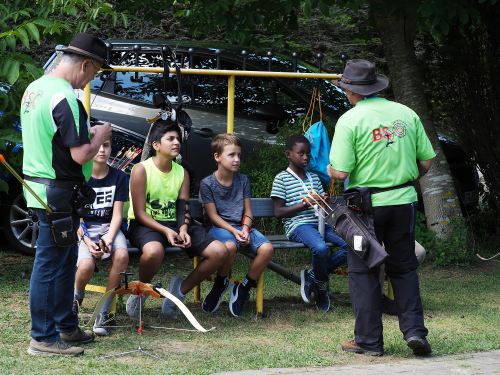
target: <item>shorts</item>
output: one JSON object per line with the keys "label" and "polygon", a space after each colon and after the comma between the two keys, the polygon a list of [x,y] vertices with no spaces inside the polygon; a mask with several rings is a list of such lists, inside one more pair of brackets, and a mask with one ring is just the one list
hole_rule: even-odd
{"label": "shorts", "polygon": [[[233,242],[236,244],[238,251],[240,248],[240,246],[234,235],[225,229],[214,226],[209,232],[214,238],[225,244],[227,242]],[[251,243],[244,248],[250,249],[253,255],[256,255],[258,249],[262,244],[266,243],[270,243],[270,241],[256,229],[252,229],[250,235]],[[243,227],[240,225],[233,225],[234,228],[241,231]]]}
{"label": "shorts", "polygon": [[[133,218],[130,222],[128,231],[130,243],[139,249],[141,253],[144,246],[150,242],[160,242],[165,249],[169,244],[166,236],[149,227],[143,225]],[[188,229],[188,233],[191,238],[191,247],[182,250],[191,258],[198,256],[216,239],[209,234],[202,226],[193,223]],[[158,223],[179,233],[176,221],[163,221],[157,220]]]}
{"label": "shorts", "polygon": [[[91,225],[87,227],[88,232],[90,236],[91,242],[98,243],[102,235],[106,241],[106,236],[109,230],[110,223],[102,223],[104,224]],[[119,230],[114,239],[111,251],[111,253],[106,253],[100,258],[102,262],[107,263],[111,263],[112,261],[111,255],[116,249],[121,248],[127,249],[127,242],[125,237],[123,233]],[[83,240],[80,240],[78,244],[78,253],[77,266],[82,259],[94,259],[96,262],[96,258],[92,256],[87,246]],[[96,273],[98,270],[96,266]]]}

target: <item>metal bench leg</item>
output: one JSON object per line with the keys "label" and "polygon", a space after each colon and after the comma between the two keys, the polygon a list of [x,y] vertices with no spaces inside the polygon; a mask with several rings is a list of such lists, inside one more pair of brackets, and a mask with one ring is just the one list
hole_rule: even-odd
{"label": "metal bench leg", "polygon": [[[200,301],[200,285],[198,285],[194,287],[194,301],[195,303],[199,303]],[[194,268],[196,268],[200,262],[200,257],[198,256],[197,255],[194,259]]]}
{"label": "metal bench leg", "polygon": [[256,287],[257,291],[256,298],[256,302],[257,316],[262,316],[263,314],[263,272],[259,277]]}

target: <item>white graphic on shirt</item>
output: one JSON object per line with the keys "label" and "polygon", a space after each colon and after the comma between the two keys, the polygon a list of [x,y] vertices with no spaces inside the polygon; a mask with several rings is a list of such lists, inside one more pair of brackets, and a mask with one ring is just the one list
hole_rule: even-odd
{"label": "white graphic on shirt", "polygon": [[96,198],[89,213],[90,216],[94,216],[103,217],[108,215],[111,213],[115,196],[116,185],[108,187],[93,187],[96,193]]}

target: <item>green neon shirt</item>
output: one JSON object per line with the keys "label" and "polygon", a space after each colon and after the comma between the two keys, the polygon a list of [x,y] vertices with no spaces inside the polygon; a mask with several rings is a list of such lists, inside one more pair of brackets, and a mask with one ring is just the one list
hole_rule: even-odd
{"label": "green neon shirt", "polygon": [[[335,170],[350,173],[348,187],[371,187],[386,188],[391,187],[415,180],[419,175],[416,160],[427,160],[435,157],[435,153],[419,118],[414,111],[404,105],[381,98],[373,98],[359,101],[356,106],[341,116],[337,123],[330,153],[330,163]],[[411,203],[417,201],[417,193],[412,186],[372,195],[372,203],[373,207],[396,205]]]}
{"label": "green neon shirt", "polygon": [[[80,182],[88,181],[92,173],[93,160],[92,160],[82,166],[72,159],[70,148],[90,143],[89,135],[90,125],[87,114],[82,102],[77,98],[71,85],[65,79],[49,76],[44,76],[29,85],[23,96],[20,111],[24,154],[23,159],[23,173],[28,176]],[[25,181],[42,200],[46,203],[46,185]],[[39,208],[44,208],[29,192],[24,191],[28,207]]]}

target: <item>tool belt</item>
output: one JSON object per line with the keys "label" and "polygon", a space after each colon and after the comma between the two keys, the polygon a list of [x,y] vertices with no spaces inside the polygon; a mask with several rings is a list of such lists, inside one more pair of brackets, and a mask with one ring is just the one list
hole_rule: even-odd
{"label": "tool belt", "polygon": [[413,182],[408,182],[392,187],[386,188],[355,187],[346,190],[343,195],[347,205],[339,204],[333,210],[332,215],[328,216],[326,221],[344,240],[355,254],[361,258],[369,268],[380,266],[389,255],[377,240],[375,231],[372,207],[371,195],[387,191],[413,186]]}
{"label": "tool belt", "polygon": [[44,178],[25,176],[26,180],[46,185],[47,205],[53,212],[47,212],[47,217],[54,240],[56,244],[62,247],[70,246],[78,242],[77,227],[76,225],[79,221],[79,217],[83,217],[87,215],[91,208],[96,196],[95,191],[89,186],[81,182],[66,180],[56,180]]}

